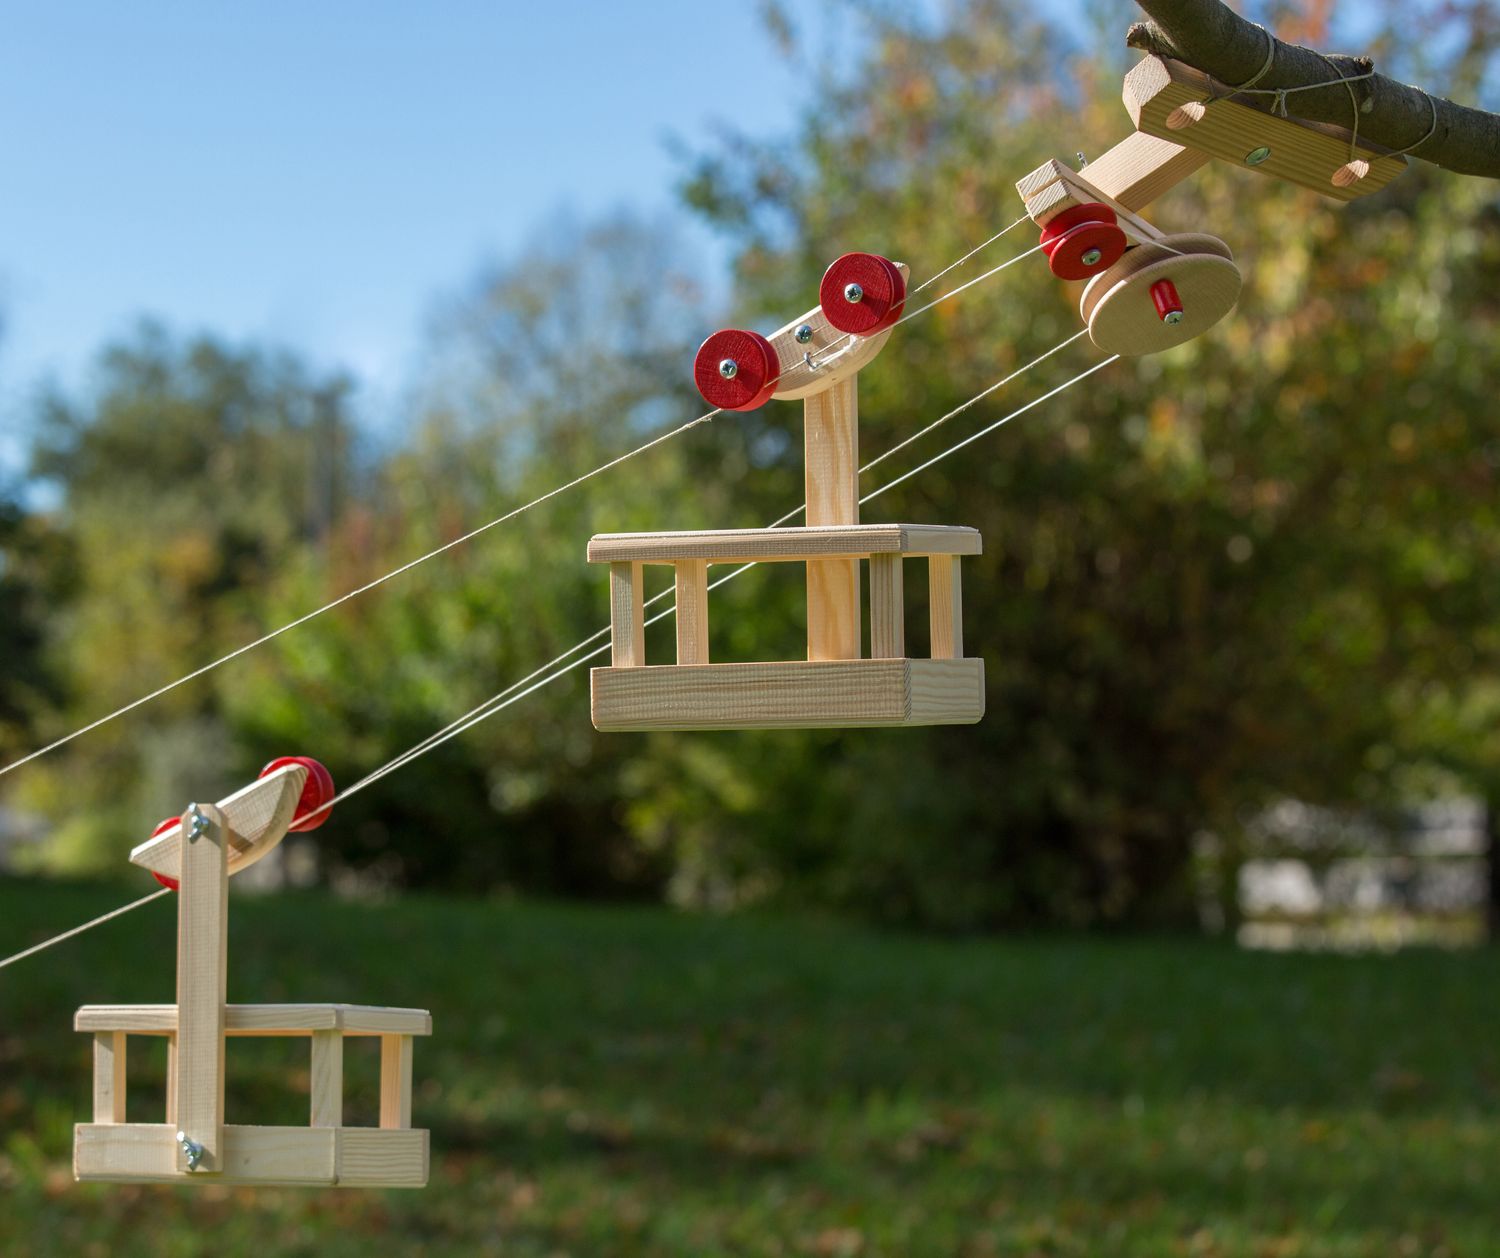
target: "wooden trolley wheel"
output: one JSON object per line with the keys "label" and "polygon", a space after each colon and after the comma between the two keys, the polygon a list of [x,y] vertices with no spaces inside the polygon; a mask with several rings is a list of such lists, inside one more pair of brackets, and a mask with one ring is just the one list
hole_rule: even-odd
{"label": "wooden trolley wheel", "polygon": [[[1202,334],[1224,317],[1237,301],[1242,282],[1228,246],[1211,236],[1193,233],[1169,236],[1131,248],[1116,264],[1088,283],[1079,306],[1094,343],[1107,352],[1131,356],[1168,350]],[[1153,287],[1168,280],[1180,298],[1181,318],[1174,323],[1164,320],[1153,297]]]}

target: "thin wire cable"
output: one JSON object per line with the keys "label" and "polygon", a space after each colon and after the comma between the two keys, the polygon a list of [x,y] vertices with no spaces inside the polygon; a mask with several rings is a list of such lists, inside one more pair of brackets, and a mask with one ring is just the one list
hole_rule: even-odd
{"label": "thin wire cable", "polygon": [[139,899],[104,914],[76,927],[50,938],[0,961],[0,969],[31,956],[142,906],[169,893],[170,889],[164,887]]}
{"label": "thin wire cable", "polygon": [[[571,672],[609,649],[607,643],[559,668],[529,685],[524,684],[551,666],[546,665],[462,717],[437,734],[428,737],[335,796],[317,811],[323,811],[363,790],[413,760]],[[1121,356],[1117,354],[1092,366],[1049,391],[861,498],[861,505],[900,484],[1117,361]],[[131,911],[168,893],[164,888],[0,961],[1,969]],[[708,586],[715,590],[756,565],[753,561],[740,566]],[[606,630],[595,634],[557,658],[562,660],[601,636]],[[675,605],[646,620],[646,625],[654,624],[675,613]],[[993,391],[994,385],[953,412],[960,413],[981,397]]]}
{"label": "thin wire cable", "polygon": [[982,400],[1088,334],[1089,329],[1085,328],[1054,346],[975,396],[885,451],[860,469],[861,473],[868,471],[891,456],[927,435],[943,424],[968,410]]}
{"label": "thin wire cable", "polygon": [[[148,693],[1,767],[1,777],[257,648],[416,567],[604,473],[641,454],[717,417],[723,410],[718,407],[659,436],[402,565]],[[906,313],[895,326],[906,322],[967,289],[994,276],[1038,250],[1038,245],[956,288],[915,311]],[[913,290],[921,291],[1028,220],[1023,216]],[[825,366],[847,351],[847,347],[823,362]],[[845,334],[843,340],[853,342],[853,334]]]}
{"label": "thin wire cable", "polygon": [[859,502],[862,506],[881,494],[902,483],[1020,416],[1097,372],[1119,360],[1121,354],[1115,354],[1091,367],[1050,391],[959,442],[946,450],[861,498]]}
{"label": "thin wire cable", "polygon": [[670,430],[617,457],[442,545],[237,648],[169,683],[0,768],[2,776],[147,703],[259,647],[433,558],[461,545],[543,503],[693,428],[710,421],[723,411],[718,408]]}
{"label": "thin wire cable", "polygon": [[921,292],[954,270],[960,267],[984,250],[1030,219],[1029,213],[1022,216],[984,242],[938,272],[911,291],[913,295]]}

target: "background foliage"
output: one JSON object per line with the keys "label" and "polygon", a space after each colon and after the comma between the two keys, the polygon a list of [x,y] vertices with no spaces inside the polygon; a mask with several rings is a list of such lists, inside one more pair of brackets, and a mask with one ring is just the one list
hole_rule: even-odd
{"label": "background foliage", "polygon": [[[1238,310],[1210,335],[1167,356],[1121,364],[873,503],[869,517],[967,523],[984,532],[986,553],[966,570],[969,649],[987,657],[988,717],[974,729],[597,737],[588,726],[582,669],[350,801],[315,844],[324,870],[416,886],[657,897],[721,906],[773,900],[955,930],[1026,922],[1180,921],[1190,912],[1190,841],[1204,828],[1228,836],[1263,803],[1287,794],[1344,807],[1498,785],[1500,417],[1490,399],[1500,362],[1500,218],[1493,187],[1415,167],[1381,195],[1345,208],[1242,172],[1208,170],[1152,211],[1163,229],[1207,228],[1231,243],[1248,281]],[[1020,214],[1013,181],[1048,156],[1102,151],[1123,133],[1118,57],[1091,58],[1011,0],[966,0],[934,28],[864,5],[875,34],[859,64],[828,74],[798,44],[793,13],[771,7],[770,25],[814,85],[802,131],[776,140],[727,133],[684,159],[683,202],[734,242],[734,309],[711,311],[667,222],[559,223],[448,301],[405,431],[382,443],[361,434],[345,379],[312,373],[291,354],[144,328],[101,353],[94,386],[38,406],[34,462],[48,505],[0,512],[5,604],[0,743],[15,753],[134,698],[697,413],[686,367],[697,339],[724,320],[766,328],[807,307],[825,263],[850,247],[886,252],[928,276]],[[8,798],[56,823],[37,859],[54,868],[104,868],[179,800],[237,783],[275,753],[311,751],[347,783],[599,628],[606,617],[604,577],[583,562],[583,541],[595,530],[767,524],[801,501],[798,410],[776,404],[749,416],[725,416],[450,552],[15,775]],[[1073,332],[1077,292],[1052,280],[1039,258],[907,325],[865,378],[863,442],[875,454]],[[1383,66],[1466,100],[1486,100],[1496,27],[1484,5],[1420,11],[1431,40],[1372,39]],[[800,649],[798,584],[757,570],[716,595],[713,650],[719,659],[795,656]],[[867,490],[1094,361],[1086,340],[871,475]],[[1119,12],[1073,39],[1090,50],[1117,46]],[[1319,40],[1328,6],[1310,5],[1287,35]],[[1024,226],[961,275],[1031,243]]]}

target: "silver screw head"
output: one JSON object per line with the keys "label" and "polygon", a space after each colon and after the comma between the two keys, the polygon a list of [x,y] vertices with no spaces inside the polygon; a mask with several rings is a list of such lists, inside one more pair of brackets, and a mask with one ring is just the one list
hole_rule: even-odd
{"label": "silver screw head", "polygon": [[844,290],[844,296],[847,301],[852,304],[860,303],[864,295],[864,291],[861,285],[852,282],[847,284]]}
{"label": "silver screw head", "polygon": [[797,342],[801,344],[807,344],[812,339],[813,333],[812,327],[808,324],[803,324],[796,329],[794,334]]}
{"label": "silver screw head", "polygon": [[732,380],[737,376],[739,368],[737,361],[727,358],[720,361],[718,369],[720,376],[726,380]]}
{"label": "silver screw head", "polygon": [[1163,322],[1169,325],[1174,325],[1178,324],[1183,320],[1184,312],[1179,310],[1174,310],[1167,313],[1163,316]]}
{"label": "silver screw head", "polygon": [[189,824],[188,836],[190,841],[194,840],[206,833],[210,825],[209,819],[199,809],[195,803],[190,808],[188,816]]}
{"label": "silver screw head", "polygon": [[1265,162],[1271,155],[1271,149],[1267,146],[1261,146],[1254,149],[1246,155],[1245,160],[1246,164],[1252,166],[1257,166]]}
{"label": "silver screw head", "polygon": [[1082,263],[1086,266],[1092,267],[1098,265],[1102,258],[1102,251],[1098,248],[1091,248],[1083,253],[1081,257]]}

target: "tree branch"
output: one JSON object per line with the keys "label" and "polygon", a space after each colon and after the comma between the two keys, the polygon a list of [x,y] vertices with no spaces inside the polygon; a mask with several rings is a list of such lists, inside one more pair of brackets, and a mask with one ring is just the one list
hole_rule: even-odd
{"label": "tree branch", "polygon": [[[1457,173],[1500,179],[1500,115],[1465,107],[1378,74],[1356,83],[1296,93],[1294,112],[1300,117],[1350,128],[1354,121],[1348,87],[1352,87],[1360,104],[1359,136],[1390,151],[1413,147],[1410,154]],[[1127,46],[1185,62],[1229,86],[1248,81],[1261,69],[1267,54],[1267,34],[1217,0],[1136,0],[1151,20],[1134,24],[1127,34]],[[1276,39],[1273,66],[1256,84],[1257,89],[1300,87],[1372,70],[1370,58],[1321,53]],[[1433,104],[1436,108],[1436,128],[1426,140],[1433,123]]]}

